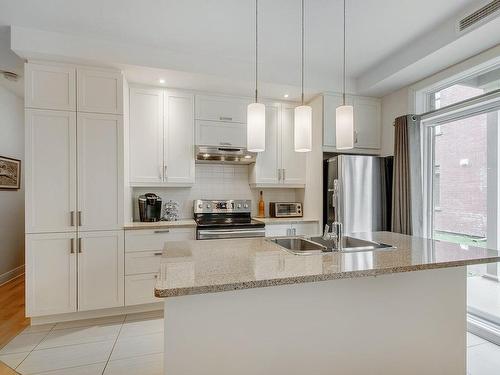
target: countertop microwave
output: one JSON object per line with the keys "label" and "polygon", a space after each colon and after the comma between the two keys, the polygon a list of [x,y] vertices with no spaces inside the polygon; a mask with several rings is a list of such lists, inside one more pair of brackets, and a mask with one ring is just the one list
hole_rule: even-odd
{"label": "countertop microwave", "polygon": [[302,203],[298,202],[270,202],[269,207],[269,213],[271,217],[279,218],[292,217],[303,217],[303,212]]}

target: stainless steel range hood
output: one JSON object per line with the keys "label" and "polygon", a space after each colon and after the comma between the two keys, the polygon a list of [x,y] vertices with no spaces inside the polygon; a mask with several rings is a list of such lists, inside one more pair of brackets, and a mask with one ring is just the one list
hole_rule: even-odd
{"label": "stainless steel range hood", "polygon": [[228,164],[250,164],[255,163],[257,154],[249,151],[245,148],[226,146],[196,146],[196,163]]}

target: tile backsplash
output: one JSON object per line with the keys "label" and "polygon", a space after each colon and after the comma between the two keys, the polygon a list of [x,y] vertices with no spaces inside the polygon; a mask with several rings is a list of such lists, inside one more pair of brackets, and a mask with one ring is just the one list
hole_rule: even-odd
{"label": "tile backsplash", "polygon": [[266,203],[266,215],[268,215],[268,206],[270,201],[296,201],[300,195],[297,193],[297,189],[280,188],[258,189],[251,189],[249,185],[248,174],[248,166],[244,165],[226,165],[204,164],[196,164],[196,177],[195,184],[190,188],[134,188],[132,193],[134,220],[138,220],[137,203],[137,199],[139,195],[149,192],[155,193],[163,198],[164,202],[171,199],[180,203],[180,218],[191,218],[193,215],[193,200],[198,199],[248,199],[252,200],[252,212],[253,216],[257,215],[258,211],[259,190],[263,190],[264,199]]}

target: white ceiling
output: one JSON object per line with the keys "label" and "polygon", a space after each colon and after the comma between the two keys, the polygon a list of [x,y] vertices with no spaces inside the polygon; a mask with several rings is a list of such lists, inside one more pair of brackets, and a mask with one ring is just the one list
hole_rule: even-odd
{"label": "white ceiling", "polygon": [[[0,0],[0,27],[13,25],[26,28],[72,34],[110,43],[143,47],[185,56],[181,65],[169,66],[168,61],[155,61],[155,56],[142,56],[141,64],[160,69],[181,70],[192,73],[239,79],[247,84],[252,77],[253,54],[254,0],[91,0],[79,1],[57,0]],[[356,90],[352,81],[365,77],[397,53],[411,48],[413,42],[451,18],[457,18],[469,9],[474,9],[484,4],[483,0],[347,0],[347,68],[350,79],[350,91]],[[260,0],[260,70],[263,81],[280,85],[297,85],[300,81],[300,0]],[[340,88],[342,47],[342,0],[305,0],[306,12],[306,84],[312,93],[316,90],[336,91]],[[124,66],[131,61],[108,61]]]}

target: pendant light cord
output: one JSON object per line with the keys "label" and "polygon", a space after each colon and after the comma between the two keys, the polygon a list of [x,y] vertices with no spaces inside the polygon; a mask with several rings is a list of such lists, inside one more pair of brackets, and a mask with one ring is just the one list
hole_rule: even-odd
{"label": "pendant light cord", "polygon": [[345,101],[346,95],[346,0],[344,0],[343,3],[343,55],[343,105],[347,104],[346,103],[346,99]]}
{"label": "pendant light cord", "polygon": [[258,100],[258,0],[255,0],[255,33],[256,31],[255,38],[255,101],[257,104]]}
{"label": "pendant light cord", "polygon": [[302,19],[301,38],[301,62],[302,66],[301,71],[301,102],[303,106],[304,104],[304,0],[302,0],[301,3],[301,15]]}

